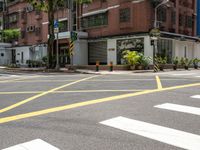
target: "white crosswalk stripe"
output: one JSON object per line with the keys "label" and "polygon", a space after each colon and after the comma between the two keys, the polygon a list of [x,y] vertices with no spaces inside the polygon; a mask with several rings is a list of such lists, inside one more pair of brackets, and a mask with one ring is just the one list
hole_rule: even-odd
{"label": "white crosswalk stripe", "polygon": [[193,95],[195,96],[191,96],[191,98],[200,99],[200,95]]}
{"label": "white crosswalk stripe", "polygon": [[[137,120],[134,120],[119,116],[121,117],[118,117],[107,120],[100,122],[100,124],[101,124],[118,129],[124,131],[138,135],[168,144],[177,147],[190,150],[199,150],[200,148],[200,135],[194,134],[187,132],[166,127],[141,121]],[[189,106],[170,103],[166,103],[154,106],[156,108],[162,109],[175,112],[191,114],[192,115],[197,115],[197,118],[200,114],[200,108],[196,107]],[[194,95],[190,98],[200,99],[200,95]]]}
{"label": "white crosswalk stripe", "polygon": [[174,111],[180,112],[187,113],[195,115],[200,115],[200,108],[188,106],[175,104],[167,103],[159,105],[153,106],[157,108],[164,109]]}
{"label": "white crosswalk stripe", "polygon": [[123,117],[117,117],[115,118],[100,122],[100,124],[101,124],[115,128],[121,130],[131,133],[135,134],[148,138],[162,142],[167,144],[186,149],[191,150],[199,150],[200,146],[200,136],[198,135],[182,131],[169,128],[157,125],[144,122]]}
{"label": "white crosswalk stripe", "polygon": [[41,139],[38,139],[28,142],[17,145],[9,148],[3,149],[4,150],[59,150],[59,149],[42,140]]}

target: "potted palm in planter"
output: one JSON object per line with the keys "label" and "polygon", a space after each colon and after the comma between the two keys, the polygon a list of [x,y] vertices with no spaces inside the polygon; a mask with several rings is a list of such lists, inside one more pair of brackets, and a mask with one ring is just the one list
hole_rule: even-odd
{"label": "potted palm in planter", "polygon": [[139,63],[138,68],[139,70],[143,69],[147,70],[152,59],[149,57],[144,56],[144,54],[142,53],[138,54],[140,55],[140,58],[138,62]]}
{"label": "potted palm in planter", "polygon": [[143,53],[139,53],[138,55],[140,56],[138,60],[137,70],[138,68],[138,70],[142,70],[144,67],[144,61],[145,57]]}
{"label": "potted palm in planter", "polygon": [[173,69],[176,70],[177,70],[177,66],[178,68],[179,61],[178,57],[175,57],[173,60]]}
{"label": "potted palm in planter", "polygon": [[155,59],[159,66],[160,71],[163,71],[164,70],[164,66],[167,62],[167,57],[156,56],[156,59]]}
{"label": "potted palm in planter", "polygon": [[140,58],[140,55],[139,57],[138,52],[134,51],[127,50],[123,52],[123,57],[129,66],[130,66],[131,70],[135,70],[136,66],[137,65]]}
{"label": "potted palm in planter", "polygon": [[198,69],[198,64],[200,61],[200,59],[196,58],[194,59],[192,60],[194,61],[192,61],[195,69]]}
{"label": "potted palm in planter", "polygon": [[182,60],[182,65],[184,66],[185,70],[188,70],[190,65],[191,65],[192,61],[193,60],[189,60],[188,58],[186,58]]}
{"label": "potted palm in planter", "polygon": [[151,57],[147,57],[145,56],[143,60],[143,65],[145,70],[149,69],[149,65],[151,62],[152,58]]}

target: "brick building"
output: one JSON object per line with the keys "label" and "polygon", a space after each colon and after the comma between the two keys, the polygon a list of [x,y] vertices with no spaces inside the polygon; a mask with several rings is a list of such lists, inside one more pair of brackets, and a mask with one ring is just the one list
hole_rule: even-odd
{"label": "brick building", "polygon": [[[75,45],[74,64],[82,65],[89,64],[95,64],[96,61],[100,61],[103,64],[108,64],[111,60],[115,64],[123,64],[122,52],[127,49],[141,51],[147,56],[153,56],[153,46],[151,46],[149,32],[153,28],[154,18],[154,8],[150,0],[144,0],[137,4],[134,0],[94,0],[91,4],[85,4],[81,7],[79,7],[73,13],[74,16],[73,27],[78,32],[79,38]],[[185,57],[192,58],[199,55],[200,51],[196,36],[196,0],[170,0],[170,7],[161,7],[158,9],[157,24],[162,32],[161,37],[158,42],[158,53],[167,55],[169,63],[170,63],[173,56]],[[46,13],[37,11],[31,6],[23,0],[9,0],[7,4],[6,17],[7,18],[5,26],[7,28],[19,28],[21,32],[21,36],[18,41],[13,43],[11,50],[13,60],[22,65],[26,65],[26,59],[38,60],[45,56],[47,52],[48,26],[48,17]],[[58,19],[60,23],[59,44],[59,51],[62,65],[68,62],[66,56],[68,52],[69,39],[67,10],[63,8],[58,10]],[[54,17],[57,18],[57,12]]]}
{"label": "brick building", "polygon": [[[24,0],[8,0],[6,5],[6,9],[4,12],[4,28],[9,29],[16,28],[20,30],[21,36],[12,43],[12,48],[10,48],[6,51],[11,51],[13,60],[12,62],[16,62],[18,64],[22,65],[26,65],[26,60],[40,60],[47,55],[48,28],[48,17],[47,13],[40,11],[36,10],[29,4]],[[70,33],[68,31],[68,12],[66,8],[59,8],[55,15],[55,20],[59,19],[59,32],[58,36],[60,60],[60,64],[64,66],[66,63],[70,63],[68,55],[69,43],[69,37]],[[77,40],[75,47],[75,51],[76,55],[74,57],[74,64],[88,64],[88,59],[87,52],[85,52],[87,49],[87,41],[83,38],[87,38],[87,34],[80,31],[78,37],[83,39],[78,41]],[[76,21],[75,19],[72,25],[73,29],[76,30]],[[56,40],[54,43],[55,46],[54,51],[54,56],[56,52]],[[74,11],[72,15],[76,16],[76,11]],[[84,58],[80,58],[80,55],[84,56]],[[82,51],[80,51],[80,47],[82,47]]]}
{"label": "brick building", "polygon": [[[153,48],[150,43],[149,31],[153,28],[154,18],[154,8],[150,0],[143,1],[139,3],[137,3],[132,0],[94,0],[92,4],[84,5],[83,12],[82,26],[85,31],[89,33],[89,64],[94,64],[96,60],[99,60],[102,64],[106,64],[112,61],[116,64],[121,64],[123,60],[121,59],[121,55],[122,51],[126,49],[130,49],[139,51],[143,51],[147,56],[153,56]],[[170,62],[173,56],[187,57],[192,58],[195,56],[197,50],[196,37],[196,0],[171,0],[167,7],[161,7],[158,9],[157,24],[162,32],[162,38],[158,42],[158,53],[165,53],[168,57]]]}

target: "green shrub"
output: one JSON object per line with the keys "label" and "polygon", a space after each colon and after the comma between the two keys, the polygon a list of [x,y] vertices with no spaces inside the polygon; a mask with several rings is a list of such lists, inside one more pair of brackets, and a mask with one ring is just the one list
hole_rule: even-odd
{"label": "green shrub", "polygon": [[139,64],[140,55],[139,57],[138,52],[134,51],[127,50],[123,52],[123,57],[127,63],[127,64],[131,66],[135,66],[135,65]]}

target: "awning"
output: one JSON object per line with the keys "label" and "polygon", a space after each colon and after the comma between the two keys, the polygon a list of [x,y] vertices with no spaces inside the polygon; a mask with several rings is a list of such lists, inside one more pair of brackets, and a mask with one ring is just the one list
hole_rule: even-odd
{"label": "awning", "polygon": [[82,17],[92,16],[93,15],[105,13],[109,10],[112,9],[119,7],[121,5],[116,5],[109,7],[105,9],[102,9],[90,12],[83,14]]}
{"label": "awning", "polygon": [[174,37],[182,39],[188,39],[198,41],[200,41],[200,38],[192,36],[185,35],[181,34],[174,33],[161,31],[161,34],[165,36],[171,36],[173,38]]}
{"label": "awning", "polygon": [[0,43],[0,47],[3,48],[11,47],[13,45],[9,43]]}

